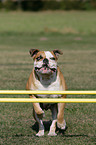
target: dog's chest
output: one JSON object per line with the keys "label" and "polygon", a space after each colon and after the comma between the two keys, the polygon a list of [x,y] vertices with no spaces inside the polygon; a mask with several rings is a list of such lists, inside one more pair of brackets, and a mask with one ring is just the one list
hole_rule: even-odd
{"label": "dog's chest", "polygon": [[[37,90],[41,90],[54,91],[58,91],[62,90],[62,86],[60,84],[60,79],[61,78],[57,77],[56,81],[51,83],[48,87],[45,87],[45,86],[41,84],[42,83],[37,80],[36,80],[35,84],[38,89],[34,89]],[[61,97],[61,95],[55,95],[49,94],[51,95],[36,95],[37,97],[44,98],[42,97],[46,98],[44,97],[50,98],[50,97],[54,98]]]}

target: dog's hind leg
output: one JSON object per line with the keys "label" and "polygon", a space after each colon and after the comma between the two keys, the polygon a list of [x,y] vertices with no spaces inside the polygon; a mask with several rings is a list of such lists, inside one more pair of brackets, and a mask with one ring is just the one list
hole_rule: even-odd
{"label": "dog's hind leg", "polygon": [[56,128],[57,116],[57,104],[53,104],[55,105],[52,105],[50,109],[51,109],[52,115],[52,123],[50,127],[50,130],[48,134],[50,136],[56,136],[57,134],[55,132]]}
{"label": "dog's hind leg", "polygon": [[64,119],[64,111],[65,103],[58,103],[58,111],[57,120],[57,124],[58,128],[65,130],[66,128],[66,123]]}
{"label": "dog's hind leg", "polygon": [[43,136],[44,134],[44,127],[42,119],[44,117],[41,115],[37,115],[33,107],[33,114],[34,118],[37,122],[39,125],[39,132],[35,135],[38,136]]}

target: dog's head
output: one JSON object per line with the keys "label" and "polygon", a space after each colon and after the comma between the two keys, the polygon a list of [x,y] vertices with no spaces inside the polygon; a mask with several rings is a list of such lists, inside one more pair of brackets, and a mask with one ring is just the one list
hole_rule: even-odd
{"label": "dog's head", "polygon": [[63,54],[60,50],[46,51],[40,51],[37,49],[32,49],[28,52],[30,52],[31,57],[33,57],[34,63],[34,68],[37,73],[44,74],[48,74],[53,73],[57,71],[57,62],[59,54]]}

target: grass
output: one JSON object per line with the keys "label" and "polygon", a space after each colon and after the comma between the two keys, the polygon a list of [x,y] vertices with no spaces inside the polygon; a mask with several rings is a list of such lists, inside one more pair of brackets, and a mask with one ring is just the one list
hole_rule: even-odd
{"label": "grass", "polygon": [[[0,89],[13,89],[20,90],[25,89],[26,83],[33,66],[33,62],[28,52],[30,48],[37,48],[41,50],[46,50],[61,49],[64,55],[59,57],[58,63],[63,73],[69,90],[96,90],[96,27],[96,17],[95,19],[96,11],[88,12],[71,11],[69,12],[52,12],[50,11],[48,12],[33,13],[13,12],[4,13],[6,12],[0,12]],[[32,103],[0,103],[0,145],[21,144],[30,144],[34,145],[37,144],[39,145],[44,144],[49,145],[62,144],[69,145],[67,144],[75,145],[73,144],[82,145],[95,145],[96,141],[96,105],[91,103],[87,104],[66,104],[65,113],[65,117],[68,127],[64,134],[58,133],[58,137],[47,137],[48,131],[45,132],[45,136],[38,138],[35,135],[37,131],[33,129],[36,125],[32,115]],[[69,95],[68,97],[80,97],[78,98],[96,97],[95,95],[83,95],[73,96]],[[51,120],[51,116],[50,111],[45,112],[46,116],[43,121]],[[26,95],[15,95],[13,96],[7,95],[7,97],[29,97]],[[4,94],[0,97],[6,97]]]}

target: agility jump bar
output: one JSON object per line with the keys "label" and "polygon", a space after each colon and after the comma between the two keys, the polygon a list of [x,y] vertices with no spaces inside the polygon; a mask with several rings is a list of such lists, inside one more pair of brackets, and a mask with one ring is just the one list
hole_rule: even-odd
{"label": "agility jump bar", "polygon": [[17,95],[21,94],[19,95],[30,94],[34,94],[32,95],[37,94],[43,94],[41,95],[48,94],[46,95],[52,94],[56,94],[60,95],[58,94],[62,95],[66,94],[67,95],[96,95],[96,91],[91,91],[93,90],[89,91],[38,91],[34,90],[36,91],[30,90],[0,90],[0,94],[4,94],[8,95],[6,94],[10,95],[8,94],[13,95]]}
{"label": "agility jump bar", "polygon": [[67,98],[69,99],[65,98],[34,98],[36,99],[32,98],[0,98],[0,102],[5,103],[3,102],[7,103],[5,102],[9,103],[7,102],[14,103],[96,103],[96,99],[92,99],[94,98],[90,99],[91,98],[87,99],[89,98],[85,99],[81,98],[83,99],[77,98],[79,99],[75,98]]}
{"label": "agility jump bar", "polygon": [[[0,98],[0,102],[13,102],[11,103],[16,102],[31,103],[41,103],[39,102],[44,103],[96,103],[96,98],[85,98],[87,99],[83,98],[34,98],[36,99],[32,98]],[[59,94],[64,95],[62,94],[73,95],[96,95],[96,91],[31,91],[27,90],[29,91],[21,90],[0,90],[0,94],[7,94],[14,95],[23,94],[21,95],[28,94],[43,94],[41,95],[48,94],[46,95],[51,94]]]}

